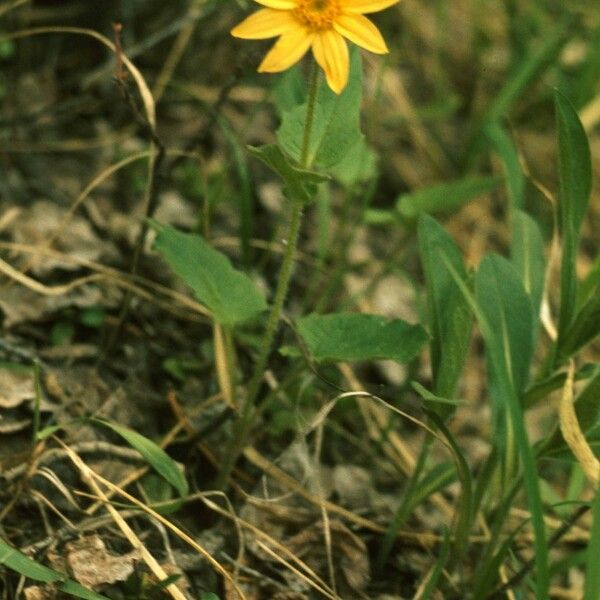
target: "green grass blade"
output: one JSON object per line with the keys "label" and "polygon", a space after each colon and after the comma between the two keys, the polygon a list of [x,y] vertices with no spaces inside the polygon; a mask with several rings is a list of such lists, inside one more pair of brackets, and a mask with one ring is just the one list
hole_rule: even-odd
{"label": "green grass blade", "polygon": [[173,486],[182,497],[187,495],[189,491],[188,483],[184,475],[175,462],[165,451],[148,438],[132,430],[111,421],[95,418],[83,419],[93,425],[98,425],[110,429],[121,437],[142,455],[153,468],[160,475]]}
{"label": "green grass blade", "polygon": [[591,190],[591,156],[587,136],[575,109],[569,100],[556,90],[555,100],[558,135],[560,193],[559,198],[559,218],[563,250],[561,268],[560,288],[561,294],[559,321],[559,337],[558,344],[559,350],[566,332],[574,320],[577,303],[577,291],[576,258],[582,222],[587,209]]}
{"label": "green grass blade", "polygon": [[1,564],[25,577],[39,582],[48,583],[56,583],[61,591],[73,596],[87,600],[109,600],[108,598],[90,590],[82,586],[78,583],[67,578],[67,576],[36,562],[8,544],[0,537],[0,564]]}
{"label": "green grass blade", "polygon": [[512,234],[511,259],[520,276],[524,288],[530,299],[533,308],[532,335],[532,342],[535,347],[540,323],[540,310],[545,280],[545,270],[546,266],[544,254],[544,242],[538,225],[531,217],[519,209],[513,211],[512,220]]}
{"label": "green grass blade", "polygon": [[534,533],[534,546],[536,562],[538,599],[545,600],[549,599],[549,564],[542,504],[534,455],[525,427],[523,411],[518,394],[526,382],[532,353],[530,332],[526,312],[531,310],[530,303],[516,273],[510,264],[499,257],[488,256],[478,270],[479,292],[476,299],[451,264],[446,262],[458,285],[473,308],[486,344],[486,352],[490,352],[490,363],[495,373],[494,391],[506,404],[523,470],[523,475]]}
{"label": "green grass blade", "polygon": [[600,600],[600,568],[598,568],[598,560],[600,556],[600,491],[596,491],[594,502],[592,507],[593,511],[593,524],[587,551],[585,592],[584,593],[584,600]]}
{"label": "green grass blade", "polygon": [[514,104],[525,92],[533,82],[537,80],[540,76],[557,58],[568,38],[573,18],[567,17],[564,21],[547,33],[539,46],[531,50],[512,75],[508,78],[503,86],[496,95],[487,112],[486,124],[492,122],[496,122],[506,116]]}
{"label": "green grass blade", "polygon": [[600,292],[589,299],[576,316],[572,324],[564,335],[560,347],[559,359],[565,360],[577,352],[577,351],[591,342],[600,335]]}
{"label": "green grass blade", "polygon": [[[475,568],[475,575],[472,583],[473,593],[473,600],[482,600],[489,597],[492,588],[499,577],[499,568],[518,530],[517,530],[505,540],[503,545],[498,549],[503,538],[502,533],[514,503],[515,497],[520,489],[520,482],[515,482],[511,488],[495,509],[493,520],[491,524],[490,540],[482,550],[482,555]],[[494,459],[493,464],[498,463]]]}
{"label": "green grass blade", "polygon": [[428,600],[432,595],[436,589],[439,580],[449,556],[451,547],[449,530],[445,528],[441,548],[440,546],[439,555],[433,568],[430,573],[424,586],[419,594],[415,595],[414,600]]}
{"label": "green grass blade", "polygon": [[526,181],[519,160],[516,148],[511,138],[506,132],[498,123],[494,122],[487,127],[485,132],[492,145],[493,148],[500,158],[504,167],[506,184],[510,203],[512,209],[523,209],[525,200],[525,187]]}
{"label": "green grass blade", "polygon": [[375,571],[379,572],[384,568],[399,530],[416,507],[422,503],[432,494],[450,485],[455,479],[455,468],[451,462],[441,463],[435,466],[421,478],[428,452],[428,445],[421,453],[417,464],[406,489],[403,499],[395,513],[394,517],[387,530],[379,548],[379,552],[376,562]]}
{"label": "green grass blade", "polygon": [[224,118],[220,117],[216,120],[232,150],[233,160],[237,174],[240,186],[239,194],[237,196],[240,220],[240,241],[242,257],[242,261],[245,267],[250,267],[252,256],[251,242],[254,232],[254,194],[248,164],[245,153],[237,137],[228,123]]}
{"label": "green grass blade", "polygon": [[472,479],[470,470],[462,452],[458,446],[454,438],[440,417],[435,413],[431,411],[426,411],[430,419],[432,420],[448,442],[452,450],[457,474],[461,487],[461,493],[456,522],[455,527],[453,549],[451,563],[454,566],[458,564],[466,548],[473,518],[472,507],[473,496],[472,491]]}
{"label": "green grass blade", "polygon": [[477,198],[488,194],[501,185],[502,178],[498,176],[467,176],[457,180],[439,183],[419,189],[413,192],[401,195],[396,202],[396,210],[401,219],[409,221],[417,218],[424,213],[450,212],[455,211],[464,204]]}

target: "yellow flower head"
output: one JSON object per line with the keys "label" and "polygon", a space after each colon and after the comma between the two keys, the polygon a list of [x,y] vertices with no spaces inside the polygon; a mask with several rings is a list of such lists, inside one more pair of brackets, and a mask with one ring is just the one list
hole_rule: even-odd
{"label": "yellow flower head", "polygon": [[311,47],[317,62],[326,74],[328,85],[338,95],[346,86],[349,74],[349,54],[345,38],[374,53],[383,54],[389,52],[379,29],[363,14],[380,11],[398,2],[400,0],[254,0],[267,8],[260,9],[234,28],[231,32],[233,36],[245,39],[266,39],[279,36],[278,40],[267,54],[259,67],[259,72],[278,72],[286,70],[300,60]]}

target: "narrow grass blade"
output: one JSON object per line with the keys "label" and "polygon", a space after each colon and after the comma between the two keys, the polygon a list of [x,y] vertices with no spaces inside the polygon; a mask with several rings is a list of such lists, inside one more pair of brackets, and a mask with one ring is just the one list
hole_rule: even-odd
{"label": "narrow grass blade", "polygon": [[544,38],[537,47],[530,50],[528,54],[515,71],[508,78],[491,103],[484,120],[485,125],[498,121],[505,117],[514,104],[557,58],[568,38],[573,19],[568,16],[563,22],[559,24],[552,30],[545,33]]}
{"label": "narrow grass blade", "polygon": [[232,150],[233,160],[238,177],[240,188],[237,198],[239,208],[240,224],[240,241],[242,256],[242,261],[245,267],[251,266],[252,253],[251,240],[254,234],[254,195],[252,189],[252,184],[248,164],[245,153],[237,137],[226,120],[220,116],[217,121]]}
{"label": "narrow grass blade", "polygon": [[411,193],[400,196],[396,203],[396,211],[402,219],[409,220],[417,219],[422,213],[452,212],[467,202],[490,193],[502,183],[502,178],[497,176],[482,177],[478,176],[467,176],[461,179],[441,183],[420,189]]}
{"label": "narrow grass blade", "polygon": [[600,291],[589,299],[576,316],[572,324],[564,335],[560,347],[560,352],[559,359],[565,360],[574,354],[579,350],[591,342],[600,335]]}
{"label": "narrow grass blade", "polygon": [[439,551],[439,555],[433,568],[430,572],[424,585],[420,591],[415,595],[414,600],[429,600],[436,589],[439,580],[449,556],[451,547],[449,530],[445,529],[442,544]]}
{"label": "narrow grass blade", "polygon": [[187,495],[189,491],[188,483],[184,475],[175,462],[165,451],[148,438],[132,430],[111,421],[95,418],[90,419],[84,419],[91,424],[105,427],[116,433],[141,454],[148,462],[165,480],[169,482],[182,497]]}
{"label": "narrow grass blade", "polygon": [[562,240],[562,256],[560,286],[561,296],[559,320],[559,354],[563,338],[574,320],[577,303],[577,290],[576,257],[582,222],[588,205],[591,188],[591,156],[587,136],[575,109],[566,97],[557,91],[555,95],[556,114],[558,129],[559,174],[560,182],[559,217]]}
{"label": "narrow grass blade", "polygon": [[375,572],[380,572],[385,566],[389,557],[395,539],[399,530],[416,507],[422,503],[432,494],[450,485],[455,479],[455,466],[450,462],[438,464],[421,478],[429,448],[425,447],[419,458],[400,504],[390,524],[380,545],[375,568]]}
{"label": "narrow grass blade", "polygon": [[447,440],[452,450],[457,474],[461,487],[461,493],[459,505],[457,510],[458,514],[455,526],[453,549],[451,562],[453,566],[457,565],[461,558],[466,548],[470,531],[474,516],[472,509],[473,496],[472,489],[472,479],[470,470],[462,452],[458,446],[454,438],[439,416],[431,411],[426,411],[429,417],[435,424]]}
{"label": "narrow grass blade", "polygon": [[524,288],[530,299],[533,311],[531,332],[533,346],[536,342],[540,323],[540,310],[544,286],[546,264],[544,254],[544,242],[539,228],[536,222],[524,212],[518,209],[513,211],[512,218],[512,235],[511,256],[512,262],[519,274]]}
{"label": "narrow grass blade", "polygon": [[109,600],[108,598],[90,590],[71,580],[65,575],[38,563],[24,554],[12,547],[0,537],[0,564],[1,564],[25,577],[39,582],[48,583],[54,583],[58,584],[58,588],[69,595],[87,600]]}
{"label": "narrow grass blade", "polygon": [[506,184],[511,208],[513,211],[517,209],[522,210],[524,206],[525,198],[525,177],[521,168],[516,148],[511,138],[506,132],[497,122],[493,122],[485,130],[486,135],[492,144],[493,148],[500,158],[504,167]]}
{"label": "narrow grass blade", "polygon": [[[492,390],[506,406],[515,438],[515,442],[523,469],[523,477],[532,519],[537,575],[537,591],[539,600],[547,600],[549,596],[548,552],[542,505],[535,459],[525,426],[523,410],[518,396],[526,382],[532,354],[529,319],[526,312],[532,310],[528,298],[513,267],[500,257],[488,256],[478,270],[477,300],[450,263],[446,262],[458,285],[475,312],[489,355],[489,363],[495,372]],[[488,266],[481,272],[486,262]]]}

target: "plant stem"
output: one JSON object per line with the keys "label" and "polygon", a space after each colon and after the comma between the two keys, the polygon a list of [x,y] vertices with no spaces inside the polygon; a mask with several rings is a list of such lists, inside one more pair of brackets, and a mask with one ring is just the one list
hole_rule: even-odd
{"label": "plant stem", "polygon": [[[245,445],[254,421],[256,402],[275,337],[287,295],[292,274],[301,225],[303,203],[296,199],[292,199],[292,211],[289,224],[286,248],[280,270],[275,294],[261,346],[252,377],[248,383],[247,394],[238,419],[234,426],[232,442],[226,452],[216,482],[217,489],[224,488],[236,462]],[[319,72],[316,64],[313,60],[310,74],[306,118],[304,127],[300,163],[303,168],[310,167],[310,138],[314,120]]]}
{"label": "plant stem", "polygon": [[309,85],[306,120],[304,128],[301,152],[300,165],[304,168],[309,168],[312,162],[310,155],[310,139],[314,120],[319,77],[319,71],[316,62],[313,60],[311,64],[309,79]]}

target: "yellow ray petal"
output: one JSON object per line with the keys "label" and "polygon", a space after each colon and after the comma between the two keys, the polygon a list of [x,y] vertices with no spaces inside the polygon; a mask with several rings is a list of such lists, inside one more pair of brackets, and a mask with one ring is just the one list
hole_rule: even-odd
{"label": "yellow ray petal", "polygon": [[291,10],[296,8],[297,4],[296,0],[254,0],[258,3],[263,5],[274,9],[285,10]]}
{"label": "yellow ray petal", "polygon": [[379,54],[384,54],[388,52],[387,46],[378,28],[367,18],[360,14],[343,14],[338,16],[334,23],[334,27],[336,31],[356,44],[369,51]]}
{"label": "yellow ray petal", "polygon": [[291,30],[298,26],[290,11],[277,10],[269,8],[259,10],[251,15],[231,30],[231,34],[235,37],[246,39],[265,39],[278,36]]}
{"label": "yellow ray petal", "polygon": [[258,69],[259,72],[279,72],[288,69],[302,58],[311,45],[314,35],[303,27],[296,23],[295,28],[283,34],[266,55]]}
{"label": "yellow ray petal", "polygon": [[385,9],[397,3],[400,0],[345,0],[343,3],[343,9],[347,12],[359,13],[363,14],[377,12]]}
{"label": "yellow ray petal", "polygon": [[325,72],[328,85],[335,93],[339,94],[345,87],[347,83],[349,74],[349,56],[347,44],[341,35],[335,31],[331,30],[324,30],[316,35],[313,44],[313,53],[317,62]]}

